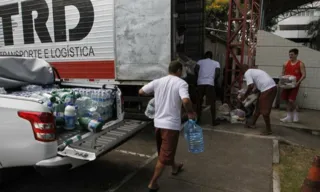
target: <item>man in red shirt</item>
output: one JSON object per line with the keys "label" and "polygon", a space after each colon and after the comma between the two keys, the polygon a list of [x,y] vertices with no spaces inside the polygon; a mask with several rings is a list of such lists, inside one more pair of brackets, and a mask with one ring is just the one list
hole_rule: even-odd
{"label": "man in red shirt", "polygon": [[297,59],[299,53],[299,49],[293,49],[289,51],[289,56],[290,60],[286,62],[283,66],[282,76],[283,75],[291,75],[296,77],[297,81],[296,87],[292,89],[284,89],[281,96],[283,100],[287,101],[287,115],[284,119],[280,119],[280,121],[285,122],[298,122],[299,120],[298,114],[297,112],[295,103],[298,93],[301,82],[306,78],[306,74],[305,65],[304,63]]}

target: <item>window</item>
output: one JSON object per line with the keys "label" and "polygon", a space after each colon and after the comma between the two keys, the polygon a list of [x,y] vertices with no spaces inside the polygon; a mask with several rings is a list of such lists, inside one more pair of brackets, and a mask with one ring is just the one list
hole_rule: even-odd
{"label": "window", "polygon": [[308,30],[308,25],[279,25],[279,30],[284,31],[299,30]]}

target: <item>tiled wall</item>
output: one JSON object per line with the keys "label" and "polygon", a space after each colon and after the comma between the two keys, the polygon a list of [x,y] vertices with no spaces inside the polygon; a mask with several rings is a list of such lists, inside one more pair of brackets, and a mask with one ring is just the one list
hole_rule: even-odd
{"label": "tiled wall", "polygon": [[303,108],[320,110],[320,52],[311,49],[280,37],[268,32],[263,31],[259,31],[258,36],[258,44],[257,49],[256,64],[260,69],[264,70],[269,73],[273,77],[278,77],[281,75],[282,69],[283,64],[288,60],[288,53],[290,49],[294,48],[298,48],[300,52],[299,55],[299,59],[305,63],[306,67],[307,78],[304,81],[301,86],[297,101],[299,106]]}

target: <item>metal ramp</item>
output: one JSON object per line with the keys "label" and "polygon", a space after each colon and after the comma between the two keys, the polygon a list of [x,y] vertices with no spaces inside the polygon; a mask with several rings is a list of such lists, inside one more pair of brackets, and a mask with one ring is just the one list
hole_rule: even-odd
{"label": "metal ramp", "polygon": [[125,120],[121,122],[111,126],[104,130],[100,132],[83,139],[71,144],[67,147],[65,149],[61,154],[61,155],[83,160],[87,160],[91,161],[95,159],[99,156],[111,150],[120,145],[134,135],[139,131],[149,124],[150,122],[145,121],[131,120]]}

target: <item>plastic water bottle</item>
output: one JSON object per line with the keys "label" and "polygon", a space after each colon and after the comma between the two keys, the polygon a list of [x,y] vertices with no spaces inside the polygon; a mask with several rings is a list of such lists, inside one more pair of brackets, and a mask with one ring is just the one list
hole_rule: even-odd
{"label": "plastic water bottle", "polygon": [[75,129],[76,119],[76,107],[74,106],[70,103],[69,102],[65,108],[64,114],[65,124],[65,129],[67,130],[71,130]]}
{"label": "plastic water bottle", "polygon": [[53,110],[53,103],[52,102],[48,102],[47,105],[47,106],[52,113]]}
{"label": "plastic water bottle", "polygon": [[102,103],[101,103],[103,107],[107,107],[108,105],[108,95],[107,91],[103,90],[102,93]]}
{"label": "plastic water bottle", "polygon": [[55,121],[58,128],[59,128],[65,125],[64,114],[65,109],[65,105],[63,104],[59,104],[55,105],[54,109],[54,113],[53,113],[55,117]]}
{"label": "plastic water bottle", "polygon": [[147,106],[145,113],[146,116],[151,119],[154,119],[155,111],[155,102],[154,98],[150,100]]}
{"label": "plastic water bottle", "polygon": [[98,119],[98,120],[85,117],[83,117],[79,119],[79,122],[82,127],[87,130],[91,132],[92,132],[96,133],[101,131],[103,126],[102,119]]}
{"label": "plastic water bottle", "polygon": [[185,137],[187,137],[189,152],[197,154],[198,153],[204,152],[204,144],[202,128],[195,123],[195,121],[191,120],[189,120],[185,125],[184,129],[186,129],[185,132]]}
{"label": "plastic water bottle", "polygon": [[81,135],[77,135],[73,137],[64,141],[58,148],[59,151],[61,151],[65,149],[65,147],[82,139],[82,136]]}

